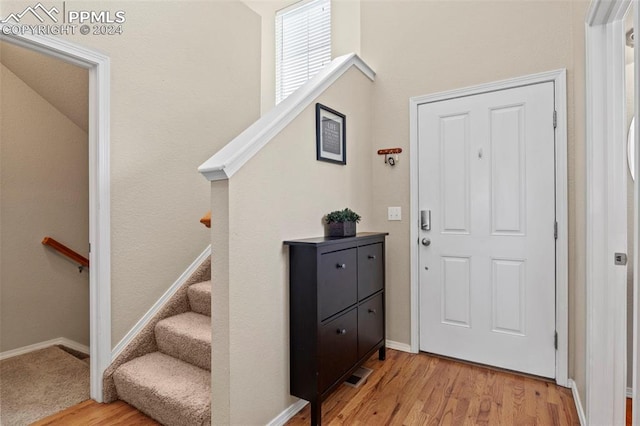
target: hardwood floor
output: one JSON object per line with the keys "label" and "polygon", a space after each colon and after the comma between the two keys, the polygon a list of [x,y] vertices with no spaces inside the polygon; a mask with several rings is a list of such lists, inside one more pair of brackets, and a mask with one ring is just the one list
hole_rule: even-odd
{"label": "hardwood floor", "polygon": [[[542,426],[563,425],[580,425],[570,390],[557,386],[553,382],[433,356],[422,353],[416,355],[387,349],[387,361],[379,361],[375,355],[364,365],[374,370],[365,384],[356,389],[342,384],[323,404],[323,425],[456,425],[538,425]],[[109,404],[100,404],[89,400],[33,424],[32,426],[66,425],[73,426],[102,426],[113,425],[142,426],[159,425],[154,421],[122,401]],[[286,424],[292,426],[309,425],[309,407],[307,406]]]}
{"label": "hardwood floor", "polygon": [[[322,404],[322,417],[324,425],[536,425],[544,426],[559,425],[580,425],[570,389],[557,386],[552,382],[437,357],[422,353],[416,355],[387,349],[387,361],[378,361],[376,355],[364,365],[374,370],[367,382],[357,389],[342,385]],[[310,412],[308,405],[286,424],[290,426],[308,425]]]}
{"label": "hardwood floor", "polygon": [[158,426],[159,424],[123,401],[118,401],[108,404],[101,404],[92,400],[88,400],[34,423],[30,426],[49,426],[54,425],[79,426]]}

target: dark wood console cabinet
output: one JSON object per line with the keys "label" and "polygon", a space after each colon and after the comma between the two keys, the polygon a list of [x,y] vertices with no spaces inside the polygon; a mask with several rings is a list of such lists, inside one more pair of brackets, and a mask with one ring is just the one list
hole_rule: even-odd
{"label": "dark wood console cabinet", "polygon": [[311,425],[321,425],[321,402],[377,350],[380,360],[385,359],[385,239],[386,233],[360,233],[353,237],[340,238],[323,237],[283,242],[289,246],[290,270],[290,391],[292,395],[311,402]]}

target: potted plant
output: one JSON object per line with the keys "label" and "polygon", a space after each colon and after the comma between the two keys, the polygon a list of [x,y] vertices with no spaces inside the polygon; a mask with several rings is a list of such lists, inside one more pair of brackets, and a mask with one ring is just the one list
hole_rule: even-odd
{"label": "potted plant", "polygon": [[356,223],[360,222],[361,216],[348,208],[343,209],[345,210],[337,210],[329,213],[325,216],[325,220],[328,225],[330,237],[348,237],[356,235]]}

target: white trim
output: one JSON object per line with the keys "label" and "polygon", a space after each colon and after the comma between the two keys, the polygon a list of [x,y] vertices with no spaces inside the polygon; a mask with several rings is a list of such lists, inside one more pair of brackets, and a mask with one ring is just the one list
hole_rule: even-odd
{"label": "white trim", "polygon": [[276,9],[276,14],[282,14],[287,13],[293,10],[303,6],[315,0],[299,0],[301,1],[294,2],[294,3],[277,10]]}
{"label": "white trim", "polygon": [[632,387],[627,387],[625,392],[626,398],[632,398],[633,396],[633,391]]}
{"label": "white trim", "polygon": [[68,348],[87,354],[90,352],[89,347],[69,339],[62,337],[33,344],[0,353],[0,360],[2,360],[10,358],[28,353],[56,345],[62,345]]}
{"label": "white trim", "polygon": [[626,308],[627,304],[626,267],[613,265],[614,252],[627,252],[626,191],[626,150],[624,145],[626,125],[625,108],[625,46],[624,17],[631,0],[594,0],[591,5],[585,24],[586,50],[586,296],[586,396],[585,412],[589,424],[625,424],[626,358]]}
{"label": "white trim", "polygon": [[556,383],[567,388],[569,384],[568,359],[569,353],[569,255],[568,251],[569,243],[568,226],[569,222],[568,213],[568,143],[566,71],[562,71],[555,80],[555,106],[557,114],[556,143],[555,151],[556,157],[556,220],[558,224],[558,233],[556,243],[556,330],[558,334],[558,347],[556,353]]}
{"label": "white trim", "polygon": [[418,105],[434,102],[546,82],[554,82],[555,106],[557,112],[556,145],[556,219],[558,223],[558,238],[556,242],[556,330],[558,334],[558,349],[556,353],[556,365],[555,380],[558,385],[568,387],[568,260],[568,207],[567,108],[566,70],[562,69],[493,82],[424,96],[410,98],[410,195],[411,217],[410,228],[411,272],[411,352],[417,353],[419,349],[419,280],[418,247],[419,229],[418,146]]}
{"label": "white trim", "polygon": [[111,291],[110,174],[110,60],[108,56],[96,51],[65,40],[53,37],[29,35],[3,35],[0,23],[0,39],[85,68],[89,69],[89,236],[91,250],[89,257],[91,265],[90,272],[90,354],[91,398],[102,403],[102,374],[111,361]]}
{"label": "white trim", "polygon": [[547,82],[555,82],[564,76],[566,80],[566,69],[555,70],[496,81],[437,93],[426,95],[413,97],[409,100],[411,106],[427,103],[431,103],[440,101],[453,99],[502,90]]}
{"label": "white trim", "polygon": [[571,389],[574,402],[580,423],[581,426],[586,426],[587,424],[586,419],[585,412],[583,408],[578,389],[576,383],[571,379],[569,379],[568,382]]}
{"label": "white trim", "polygon": [[353,52],[335,59],[306,83],[250,126],[200,166],[197,170],[211,181],[224,180],[228,179],[235,173],[323,92],[341,76],[354,65],[366,76],[373,81],[376,73],[360,58]]}
{"label": "white trim", "polygon": [[58,345],[59,344],[74,350],[88,355],[90,354],[90,350],[89,346],[84,345],[74,341],[63,337],[58,339],[59,341]]}
{"label": "white trim", "polygon": [[412,353],[418,353],[412,351],[411,345],[395,341],[389,340],[387,339],[385,343],[386,344],[386,348],[405,352]]}
{"label": "white trim", "polygon": [[112,359],[116,359],[128,345],[152,319],[158,312],[171,298],[187,281],[197,270],[207,258],[211,256],[211,244],[205,248],[205,249],[165,292],[131,329],[129,331],[114,348],[112,352]]}
{"label": "white trim", "polygon": [[294,403],[284,410],[273,419],[266,424],[266,426],[281,426],[287,423],[287,421],[294,417],[297,413],[305,407],[309,403],[305,400],[300,399]]}
{"label": "white trim", "polygon": [[419,353],[419,338],[420,334],[419,315],[420,309],[419,276],[419,254],[418,247],[420,219],[419,208],[419,176],[418,172],[419,166],[418,143],[418,102],[415,98],[411,98],[409,115],[410,117],[410,147],[409,152],[410,174],[410,267],[410,304],[411,338],[410,345],[412,353]]}
{"label": "white trim", "polygon": [[[640,389],[640,208],[636,208],[634,215],[634,233],[633,241],[635,257],[634,262],[633,284],[634,288],[633,292],[634,296],[633,306],[633,352],[632,373],[633,377],[632,392],[632,425],[636,426],[640,424],[640,395],[638,395],[638,389]],[[640,205],[640,84],[636,84],[640,79],[640,43],[638,43],[636,35],[636,41],[634,47],[634,59],[635,63],[634,72],[635,86],[634,90],[635,140],[635,160],[634,203],[635,207]],[[635,7],[634,26],[637,32],[640,27],[640,3],[634,2]]]}

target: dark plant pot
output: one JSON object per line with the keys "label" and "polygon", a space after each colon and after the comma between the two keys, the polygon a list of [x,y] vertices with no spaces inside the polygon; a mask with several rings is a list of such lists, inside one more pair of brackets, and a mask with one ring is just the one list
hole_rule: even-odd
{"label": "dark plant pot", "polygon": [[356,222],[333,222],[329,224],[329,237],[351,237],[356,235]]}

